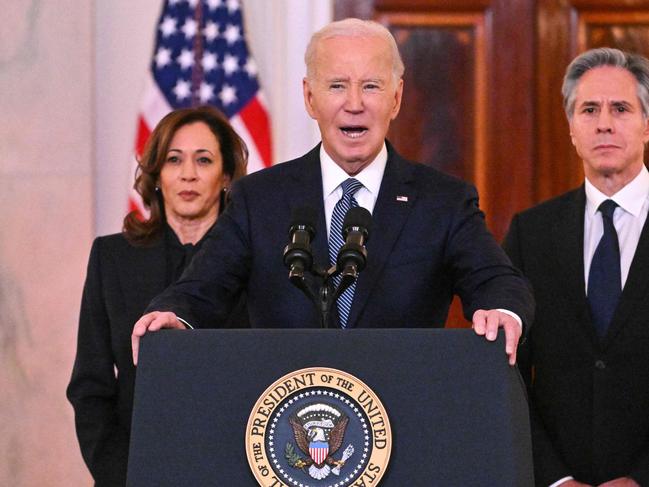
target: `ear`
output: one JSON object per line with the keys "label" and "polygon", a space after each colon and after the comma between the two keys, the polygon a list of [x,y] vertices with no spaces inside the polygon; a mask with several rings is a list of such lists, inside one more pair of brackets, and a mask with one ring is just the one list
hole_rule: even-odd
{"label": "ear", "polygon": [[400,110],[401,103],[402,99],[403,89],[403,79],[401,78],[397,81],[397,85],[394,96],[394,104],[392,110],[391,116],[391,120],[394,120],[397,116]]}
{"label": "ear", "polygon": [[223,173],[222,178],[222,188],[229,188],[231,185],[231,177],[229,174],[225,173]]}
{"label": "ear", "polygon": [[570,132],[569,133],[572,145],[576,147],[576,145],[575,138],[573,134],[573,130],[572,121],[569,121]]}
{"label": "ear", "polygon": [[649,118],[645,118],[645,121],[644,119],[645,126],[643,132],[643,142],[646,144],[649,140]]}
{"label": "ear", "polygon": [[305,107],[307,112],[312,119],[316,119],[316,113],[315,109],[313,105],[313,94],[311,86],[309,80],[305,77],[303,80],[303,94]]}

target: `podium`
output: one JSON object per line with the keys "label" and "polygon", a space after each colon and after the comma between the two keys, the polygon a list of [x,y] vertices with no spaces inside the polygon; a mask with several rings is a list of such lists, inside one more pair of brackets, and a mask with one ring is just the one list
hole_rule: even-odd
{"label": "podium", "polygon": [[[466,329],[352,329],[348,330],[294,329],[248,329],[244,330],[165,330],[147,335],[142,339],[136,382],[127,485],[132,487],[199,486],[255,487],[259,485],[251,471],[246,454],[246,427],[254,405],[270,385],[288,373],[313,366],[341,370],[359,379],[377,395],[386,410],[391,427],[392,441],[390,459],[379,485],[388,487],[533,486],[533,477],[528,412],[523,383],[517,368],[508,366],[502,334],[492,343]],[[338,485],[331,478],[304,484],[309,486]],[[343,483],[339,485],[377,485],[368,479],[363,483]]]}

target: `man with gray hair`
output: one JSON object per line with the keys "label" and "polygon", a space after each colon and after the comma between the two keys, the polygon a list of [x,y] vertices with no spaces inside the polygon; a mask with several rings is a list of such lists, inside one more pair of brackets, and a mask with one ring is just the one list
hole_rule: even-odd
{"label": "man with gray hair", "polygon": [[318,327],[321,319],[314,304],[289,281],[281,250],[288,241],[287,231],[294,211],[308,207],[315,213],[312,245],[315,263],[334,265],[342,240],[342,223],[346,210],[359,205],[372,213],[372,231],[367,244],[367,265],[356,282],[342,294],[328,324],[340,328],[444,327],[453,293],[460,295],[467,318],[473,321],[475,332],[493,341],[499,328],[504,328],[510,364],[516,363],[516,346],[522,331],[522,324],[530,321],[533,302],[528,285],[487,230],[474,187],[423,165],[403,160],[386,140],[389,125],[399,112],[403,87],[403,67],[393,35],[379,23],[350,19],[330,24],[314,35],[306,51],[307,74],[302,84],[306,110],[318,124],[323,142],[302,157],[248,176],[233,186],[231,202],[211,232],[210,237],[180,280],[151,302],[147,313],[135,324],[132,337],[135,361],[141,335],[160,328],[217,327],[225,322],[239,293],[246,292],[251,327],[290,328]]}
{"label": "man with gray hair", "polygon": [[537,303],[535,320],[527,342],[519,348],[519,364],[529,389],[536,483],[540,486],[649,486],[649,225],[645,224],[649,207],[649,174],[643,161],[645,143],[649,140],[649,61],[643,57],[607,47],[584,52],[568,66],[563,85],[564,106],[569,123],[571,140],[584,165],[585,181],[581,187],[514,216],[503,247],[532,283]]}

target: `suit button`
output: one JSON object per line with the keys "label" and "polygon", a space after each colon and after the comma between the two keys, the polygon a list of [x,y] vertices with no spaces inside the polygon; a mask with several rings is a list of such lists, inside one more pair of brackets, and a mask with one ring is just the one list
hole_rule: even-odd
{"label": "suit button", "polygon": [[595,367],[599,369],[605,369],[606,367],[606,366],[605,362],[601,360],[597,360],[595,363]]}

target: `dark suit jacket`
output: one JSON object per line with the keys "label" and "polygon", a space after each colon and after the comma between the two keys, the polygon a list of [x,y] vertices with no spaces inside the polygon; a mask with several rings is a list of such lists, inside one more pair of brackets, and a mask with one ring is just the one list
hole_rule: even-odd
{"label": "dark suit jacket", "polygon": [[644,227],[619,304],[606,337],[600,340],[595,332],[585,294],[583,248],[585,193],[582,187],[515,216],[503,245],[513,262],[532,283],[537,304],[534,324],[526,343],[519,348],[519,366],[530,388],[536,485],[546,486],[567,475],[595,485],[613,478],[631,475],[642,485],[649,484],[649,224]]}
{"label": "dark suit jacket", "polygon": [[[68,397],[74,408],[77,434],[83,457],[98,486],[125,486],[135,376],[130,339],[133,326],[152,298],[163,291],[166,286],[167,254],[165,237],[148,247],[135,247],[129,244],[121,233],[97,238],[92,245],[81,305],[76,359],[67,392]],[[239,302],[229,326],[245,320],[245,310]]]}
{"label": "dark suit jacket", "polygon": [[[423,327],[444,325],[453,293],[460,294],[467,318],[477,309],[504,308],[517,313],[526,322],[531,318],[532,300],[528,287],[486,228],[475,190],[469,185],[426,166],[405,161],[388,145],[388,160],[373,215],[372,231],[367,244],[367,268],[360,274],[348,323],[349,327]],[[151,303],[148,310],[172,310],[195,326],[204,327],[219,326],[228,315],[233,297],[242,286],[247,290],[247,303],[252,327],[319,327],[319,315],[313,304],[289,282],[281,253],[287,243],[291,212],[296,207],[309,206],[319,213],[313,245],[315,263],[328,264],[327,238],[318,145],[305,156],[248,176],[235,183],[230,204],[213,229],[208,240],[179,281]]]}

